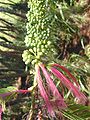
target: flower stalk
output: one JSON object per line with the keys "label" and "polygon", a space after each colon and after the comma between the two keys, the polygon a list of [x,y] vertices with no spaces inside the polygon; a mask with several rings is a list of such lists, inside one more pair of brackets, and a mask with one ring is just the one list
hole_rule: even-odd
{"label": "flower stalk", "polygon": [[[27,120],[32,120],[33,118],[35,105],[35,101],[36,89],[37,84],[36,77],[35,75],[33,83],[33,90],[31,96],[32,100],[31,98],[31,107],[29,113],[27,117]],[[30,88],[27,89],[30,90]]]}

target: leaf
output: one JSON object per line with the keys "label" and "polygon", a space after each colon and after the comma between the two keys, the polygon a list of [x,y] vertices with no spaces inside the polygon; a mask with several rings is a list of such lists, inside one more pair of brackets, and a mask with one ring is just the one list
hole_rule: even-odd
{"label": "leaf", "polygon": [[71,113],[68,111],[63,111],[63,113],[64,117],[68,118],[70,120],[86,120],[76,115]]}
{"label": "leaf", "polygon": [[17,88],[13,86],[10,86],[6,88],[1,88],[0,91],[0,95],[4,93],[12,92],[13,91],[17,90]]}
{"label": "leaf", "polygon": [[71,113],[69,114],[73,114],[79,117],[84,119],[84,120],[88,118],[90,118],[90,106],[86,106],[77,104],[73,104],[67,107],[69,108],[67,110]]}
{"label": "leaf", "polygon": [[82,111],[89,110],[90,112],[90,106],[86,106],[78,104],[72,104],[74,105],[70,105],[69,107],[72,111],[73,109],[73,113],[77,113]]}

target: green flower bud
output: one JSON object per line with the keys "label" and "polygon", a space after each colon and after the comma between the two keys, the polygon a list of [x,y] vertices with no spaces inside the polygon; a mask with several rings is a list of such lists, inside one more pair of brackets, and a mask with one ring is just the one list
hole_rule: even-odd
{"label": "green flower bud", "polygon": [[48,41],[47,44],[48,46],[51,45],[51,41]]}
{"label": "green flower bud", "polygon": [[30,63],[32,61],[29,59],[28,58],[25,62],[26,65]]}
{"label": "green flower bud", "polygon": [[36,59],[31,62],[33,65],[37,63],[37,59]]}
{"label": "green flower bud", "polygon": [[40,56],[44,54],[42,52],[38,52],[39,57]]}

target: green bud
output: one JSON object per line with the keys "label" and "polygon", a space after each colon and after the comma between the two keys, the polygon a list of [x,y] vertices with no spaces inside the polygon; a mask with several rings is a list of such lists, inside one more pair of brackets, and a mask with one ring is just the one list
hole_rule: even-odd
{"label": "green bud", "polygon": [[28,52],[33,53],[33,50],[31,49],[28,50],[30,51]]}
{"label": "green bud", "polygon": [[37,54],[36,59],[40,59],[40,55],[38,55]]}
{"label": "green bud", "polygon": [[29,59],[28,58],[25,62],[26,65],[30,63],[32,61]]}
{"label": "green bud", "polygon": [[35,47],[33,49],[35,53],[37,50],[37,48]]}
{"label": "green bud", "polygon": [[44,54],[42,52],[38,52],[39,57],[40,56]]}
{"label": "green bud", "polygon": [[33,65],[37,63],[37,59],[36,59],[31,62]]}
{"label": "green bud", "polygon": [[41,49],[42,53],[46,52],[45,51],[45,48]]}
{"label": "green bud", "polygon": [[41,45],[41,50],[44,49],[44,45]]}
{"label": "green bud", "polygon": [[27,61],[28,58],[26,57],[28,56],[24,57],[23,58],[24,63],[26,61]]}
{"label": "green bud", "polygon": [[47,44],[48,46],[51,45],[51,41],[48,41]]}

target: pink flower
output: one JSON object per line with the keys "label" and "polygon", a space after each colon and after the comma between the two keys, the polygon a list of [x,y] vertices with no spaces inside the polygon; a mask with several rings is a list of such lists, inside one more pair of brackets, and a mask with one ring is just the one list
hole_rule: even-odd
{"label": "pink flower", "polygon": [[83,104],[85,104],[87,100],[87,97],[81,92],[80,91],[76,86],[74,86],[72,82],[64,75],[59,71],[53,67],[52,66],[51,71],[55,76],[61,80],[62,84],[66,86],[69,90],[71,90],[78,100]]}
{"label": "pink flower", "polygon": [[52,106],[50,102],[47,94],[45,90],[43,85],[42,80],[40,73],[40,70],[38,65],[35,66],[36,72],[36,76],[35,76],[37,80],[39,91],[40,89],[40,93],[44,100],[46,104],[49,114],[53,117],[55,116]]}
{"label": "pink flower", "polygon": [[61,68],[64,72],[68,74],[69,78],[70,76],[71,78],[75,84],[76,84],[78,88],[80,88],[79,84],[74,76],[70,73],[68,69],[63,66],[62,66],[58,64],[52,64],[52,67],[55,67],[53,66]]}
{"label": "pink flower", "polygon": [[62,108],[66,108],[67,105],[66,105],[62,96],[61,95],[53,82],[53,81],[50,76],[46,69],[45,68],[43,64],[40,64],[40,66],[46,79],[46,81],[48,84],[49,88],[51,91],[55,99],[55,101],[54,99],[56,107],[58,107],[62,109]]}

